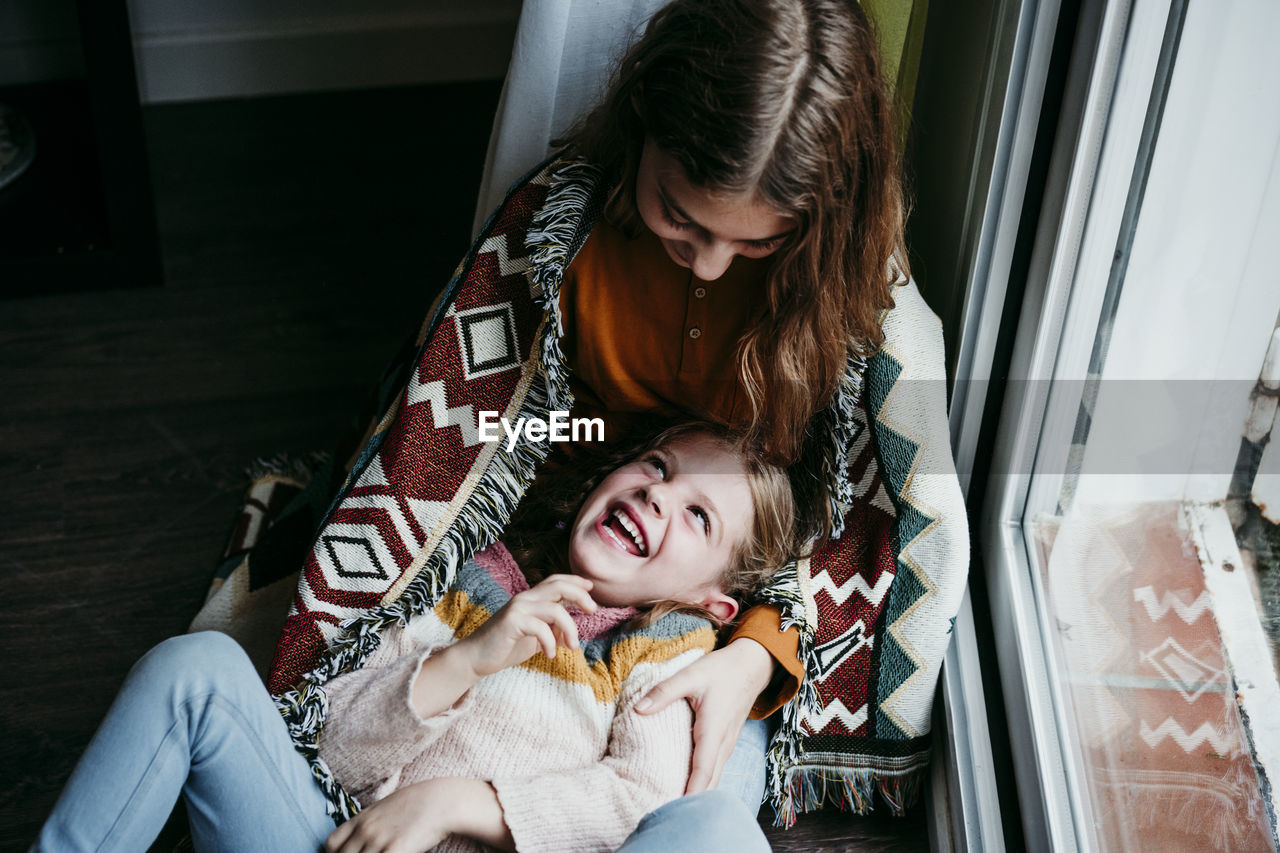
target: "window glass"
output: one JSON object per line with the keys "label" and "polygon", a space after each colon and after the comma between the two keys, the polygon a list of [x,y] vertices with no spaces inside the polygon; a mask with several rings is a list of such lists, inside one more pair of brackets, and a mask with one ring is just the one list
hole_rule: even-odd
{"label": "window glass", "polygon": [[[1274,496],[1280,476],[1280,431],[1274,428],[1280,374],[1280,123],[1280,51],[1274,49],[1280,10],[1273,2],[1173,3],[1142,131],[1128,156],[1131,178],[1112,182],[1104,154],[1076,270],[1022,523],[1039,595],[1039,618],[1060,710],[1061,740],[1088,848],[1123,851],[1274,850],[1274,806],[1267,800],[1280,775],[1280,700],[1275,663],[1280,622],[1280,499]],[[1108,134],[1127,101],[1118,91]],[[1130,31],[1127,55],[1145,37]]]}

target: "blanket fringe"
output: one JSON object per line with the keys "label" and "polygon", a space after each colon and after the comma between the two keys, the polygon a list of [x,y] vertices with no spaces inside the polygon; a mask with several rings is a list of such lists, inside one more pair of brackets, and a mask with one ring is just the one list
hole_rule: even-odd
{"label": "blanket fringe", "polygon": [[790,828],[799,814],[816,810],[827,804],[863,815],[873,811],[876,793],[895,816],[900,816],[919,798],[927,761],[922,759],[900,769],[887,768],[800,767],[806,760],[805,739],[811,736],[804,721],[820,714],[824,708],[816,686],[820,671],[814,650],[816,629],[808,622],[799,583],[800,563],[792,563],[776,575],[774,583],[760,595],[760,600],[778,607],[782,614],[782,629],[797,628],[799,635],[798,657],[805,662],[806,675],[796,696],[782,707],[780,724],[766,754],[766,800],[775,812],[774,826]]}
{"label": "blanket fringe", "polygon": [[[579,235],[593,224],[584,214],[600,181],[601,169],[581,159],[553,164],[548,173],[549,190],[543,204],[533,216],[525,240],[532,264],[532,280],[539,287],[535,297],[540,305],[558,316],[558,288],[572,257]],[[561,336],[562,330],[557,325],[556,334]]]}
{"label": "blanket fringe", "polygon": [[[778,815],[787,799],[785,779],[788,770],[798,763],[803,752],[802,742],[805,732],[802,723],[805,713],[815,713],[821,710],[821,704],[815,681],[811,676],[802,680],[798,694],[783,706],[779,725],[766,754],[766,798]],[[805,662],[807,673],[812,669],[811,660],[816,628],[808,622],[799,581],[799,564],[793,561],[775,575],[769,587],[758,595],[761,602],[775,606],[780,610],[782,631],[795,626],[799,635],[798,658]]]}
{"label": "blanket fringe", "polygon": [[775,810],[774,826],[790,828],[795,822],[798,814],[817,810],[824,805],[833,805],[842,811],[848,810],[856,814],[866,814],[873,811],[877,793],[895,817],[901,817],[908,806],[917,800],[921,793],[925,773],[920,768],[901,774],[887,775],[881,771],[846,769],[814,768],[788,771],[785,794],[781,807]]}
{"label": "blanket fringe", "polygon": [[270,478],[287,480],[301,486],[305,486],[319,470],[331,461],[332,455],[326,452],[315,451],[301,456],[284,452],[268,457],[261,457],[255,460],[245,470],[245,476],[252,482]]}
{"label": "blanket fringe", "polygon": [[541,338],[541,362],[547,381],[549,410],[568,411],[572,405],[572,395],[569,386],[569,371],[560,344],[563,328],[559,299],[561,283],[583,230],[593,225],[585,215],[602,174],[599,168],[584,161],[571,161],[551,168],[549,176],[549,188],[544,203],[533,217],[524,242],[531,259],[535,301],[542,307],[553,328]]}
{"label": "blanket fringe", "polygon": [[853,485],[849,477],[850,455],[859,426],[856,416],[857,409],[861,405],[867,360],[852,351],[847,358],[846,368],[831,405],[825,412],[825,432],[830,437],[824,447],[823,466],[830,493],[832,526],[831,539],[839,538],[843,531],[844,519],[854,502]]}
{"label": "blanket fringe", "polygon": [[[356,669],[378,648],[383,632],[393,624],[406,625],[412,617],[432,609],[451,585],[459,567],[476,552],[496,541],[550,449],[549,443],[529,441],[524,435],[511,451],[497,450],[444,537],[419,573],[393,603],[375,608],[343,625],[345,631],[295,687],[275,700],[297,748],[310,762],[313,775],[329,800],[329,813],[340,822],[360,812],[360,805],[337,781],[318,753],[318,738],[329,709],[323,684],[337,675]],[[533,371],[518,417],[544,417],[551,410],[570,410],[573,400],[560,343],[559,287],[570,256],[569,244],[584,224],[583,207],[599,171],[584,164],[570,164],[553,172],[545,205],[535,218],[536,234],[531,229],[526,242],[534,250],[532,277],[540,286],[539,301],[546,313],[536,350],[541,357],[540,366],[525,366]]]}

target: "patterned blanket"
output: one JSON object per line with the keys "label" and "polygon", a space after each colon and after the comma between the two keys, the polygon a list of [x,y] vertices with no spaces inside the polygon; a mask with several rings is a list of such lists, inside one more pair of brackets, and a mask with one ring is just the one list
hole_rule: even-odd
{"label": "patterned blanket", "polygon": [[[488,222],[419,335],[416,349],[385,377],[379,417],[324,510],[313,498],[300,516],[316,524],[268,679],[299,749],[310,758],[340,817],[348,813],[347,799],[316,755],[315,744],[327,710],[321,685],[336,675],[359,667],[379,644],[382,631],[432,607],[449,587],[460,564],[497,538],[550,446],[522,438],[513,449],[479,438],[478,412],[495,411],[512,421],[572,408],[567,369],[560,345],[559,287],[565,270],[597,220],[609,187],[590,164],[552,160],[518,183]],[[851,360],[844,383],[820,421],[837,538],[811,558],[785,568],[762,598],[782,609],[785,625],[798,625],[807,675],[802,691],[786,707],[769,755],[769,798],[782,825],[827,802],[863,813],[873,808],[875,792],[898,815],[917,797],[929,751],[929,722],[936,680],[965,583],[969,554],[965,512],[949,449],[941,329],[911,281],[894,288],[895,307],[884,316],[885,345],[866,362]],[[263,541],[272,558],[252,557],[238,570],[279,577],[279,557],[295,552]],[[296,540],[299,522],[281,524]]]}

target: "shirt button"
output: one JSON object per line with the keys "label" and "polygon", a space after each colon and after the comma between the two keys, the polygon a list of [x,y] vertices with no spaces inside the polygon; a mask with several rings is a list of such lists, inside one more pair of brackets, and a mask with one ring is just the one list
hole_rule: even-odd
{"label": "shirt button", "polygon": [[707,291],[705,287],[700,286],[694,289],[694,295],[696,299],[702,299],[706,297]]}
{"label": "shirt button", "polygon": [[700,338],[702,334],[701,328],[695,326],[690,329],[688,333],[691,339],[696,340]]}

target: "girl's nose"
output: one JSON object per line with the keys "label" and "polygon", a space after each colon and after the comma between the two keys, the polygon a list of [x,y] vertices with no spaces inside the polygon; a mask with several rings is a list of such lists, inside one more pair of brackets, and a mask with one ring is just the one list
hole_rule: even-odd
{"label": "girl's nose", "polygon": [[691,263],[691,269],[695,276],[704,281],[714,281],[724,274],[736,254],[728,243],[714,242],[713,243],[694,246],[694,253]]}
{"label": "girl's nose", "polygon": [[646,487],[639,495],[656,517],[663,519],[666,515],[668,498],[664,484],[657,484]]}

